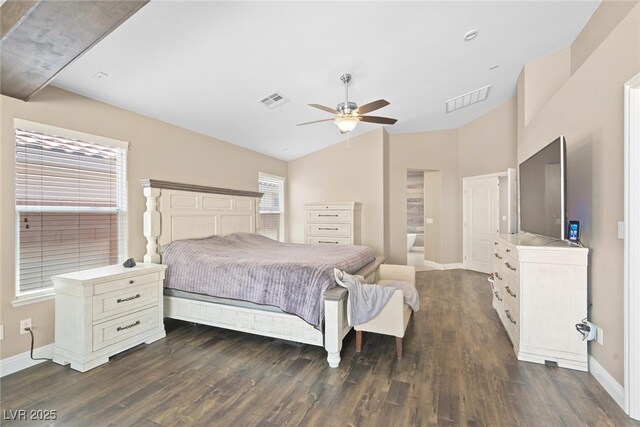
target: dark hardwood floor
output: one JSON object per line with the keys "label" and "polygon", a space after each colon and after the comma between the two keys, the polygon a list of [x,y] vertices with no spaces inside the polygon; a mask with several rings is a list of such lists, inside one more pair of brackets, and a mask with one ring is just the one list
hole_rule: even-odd
{"label": "dark hardwood floor", "polygon": [[[282,425],[347,426],[477,425],[490,426],[619,426],[634,425],[590,374],[516,361],[508,338],[490,304],[490,293],[485,275],[460,270],[418,272],[421,309],[411,321],[405,339],[404,360],[395,359],[395,338],[365,334],[362,354],[355,353],[355,338],[353,332],[346,339],[342,362],[338,370],[327,367],[325,349],[208,327],[167,320],[167,338],[150,345],[143,345],[111,358],[110,362],[84,374],[48,362],[1,379],[1,407],[5,416],[8,410],[57,410],[57,419],[52,425],[89,426],[114,425],[159,426],[193,425],[214,426],[278,426]],[[29,421],[12,421],[4,419],[2,425],[30,425]]]}

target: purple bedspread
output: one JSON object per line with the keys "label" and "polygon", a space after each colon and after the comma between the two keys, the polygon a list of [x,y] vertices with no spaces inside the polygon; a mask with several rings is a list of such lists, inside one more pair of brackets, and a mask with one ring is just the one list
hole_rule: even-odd
{"label": "purple bedspread", "polygon": [[342,245],[313,245],[281,243],[256,234],[237,233],[226,236],[213,236],[201,239],[180,240],[170,243],[163,252],[163,263],[168,266],[164,287],[218,297],[235,299],[276,306],[286,312],[295,314],[319,329],[323,320],[323,292],[335,285],[334,267],[352,274],[375,259],[375,254],[369,247]]}

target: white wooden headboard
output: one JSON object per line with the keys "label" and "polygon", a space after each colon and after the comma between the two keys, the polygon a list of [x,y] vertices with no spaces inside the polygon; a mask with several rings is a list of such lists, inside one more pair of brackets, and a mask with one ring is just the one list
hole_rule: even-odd
{"label": "white wooden headboard", "polygon": [[212,235],[225,235],[236,232],[256,233],[259,203],[262,193],[185,184],[158,180],[144,179],[141,183],[146,200],[146,210],[144,214],[144,234],[147,239],[146,253],[143,262],[160,263],[161,259],[159,248],[175,240],[205,237]]}

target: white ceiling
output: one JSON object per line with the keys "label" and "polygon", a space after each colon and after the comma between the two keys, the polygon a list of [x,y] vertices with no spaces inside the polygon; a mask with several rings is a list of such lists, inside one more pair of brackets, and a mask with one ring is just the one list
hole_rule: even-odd
{"label": "white ceiling", "polygon": [[[397,118],[397,124],[386,127],[390,134],[460,127],[515,96],[517,76],[525,63],[569,46],[597,8],[599,1],[362,2],[358,1],[278,2],[228,2],[152,1],[63,72],[54,81],[55,86],[285,160],[293,159],[344,140],[332,122],[296,127],[296,123],[327,118],[331,115],[307,106],[311,102],[333,107],[345,97],[339,75],[349,71],[353,76],[349,98],[361,105],[383,97],[392,104],[371,114]],[[488,100],[446,115],[445,100],[492,83]],[[257,101],[277,90],[291,101],[272,111]],[[352,135],[367,132],[380,125],[360,123]],[[478,38],[465,43],[462,36],[471,29],[478,29]],[[109,74],[105,80],[91,78],[99,71]],[[488,70],[495,63],[500,68]]]}

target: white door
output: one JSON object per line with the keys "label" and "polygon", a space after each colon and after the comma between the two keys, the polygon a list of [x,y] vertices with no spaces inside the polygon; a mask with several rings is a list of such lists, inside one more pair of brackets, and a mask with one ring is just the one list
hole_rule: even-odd
{"label": "white door", "polygon": [[471,177],[463,179],[463,187],[464,193],[463,209],[464,221],[463,236],[464,268],[486,273],[492,273],[492,261],[494,241],[498,233],[499,226],[498,217],[498,176],[491,176],[487,177]]}

